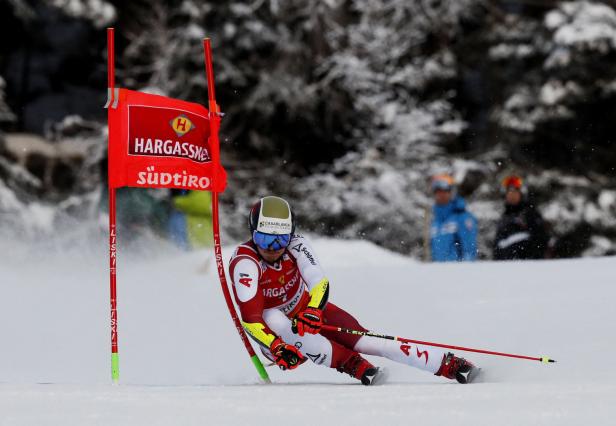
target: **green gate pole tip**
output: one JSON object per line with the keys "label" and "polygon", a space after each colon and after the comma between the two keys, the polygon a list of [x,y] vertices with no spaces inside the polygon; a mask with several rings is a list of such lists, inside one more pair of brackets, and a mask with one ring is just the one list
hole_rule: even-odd
{"label": "green gate pole tip", "polygon": [[112,379],[113,383],[117,384],[119,380],[119,357],[118,353],[112,353],[111,358]]}
{"label": "green gate pole tip", "polygon": [[271,381],[265,369],[257,355],[255,353],[255,355],[251,357],[251,359],[261,378],[264,383],[271,383]]}

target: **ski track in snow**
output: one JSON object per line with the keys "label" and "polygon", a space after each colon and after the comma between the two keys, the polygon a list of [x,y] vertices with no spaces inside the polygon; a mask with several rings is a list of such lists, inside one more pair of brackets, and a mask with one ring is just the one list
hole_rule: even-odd
{"label": "ski track in snow", "polygon": [[[332,281],[330,299],[356,315],[363,325],[374,331],[418,339],[534,356],[548,355],[559,362],[550,364],[469,353],[462,354],[483,367],[482,382],[464,386],[373,356],[370,360],[389,369],[389,383],[370,389],[333,370],[308,364],[290,373],[267,368],[274,385],[261,385],[227,312],[210,251],[182,253],[166,247],[149,246],[139,251],[123,247],[120,235],[118,267],[118,304],[120,363],[120,386],[110,385],[108,266],[106,240],[94,241],[92,246],[40,254],[5,248],[0,265],[0,317],[3,339],[0,355],[0,425],[213,425],[285,423],[319,425],[398,424],[455,425],[548,425],[613,424],[616,395],[616,371],[608,365],[616,348],[611,311],[616,294],[613,279],[616,258],[521,262],[480,262],[472,264],[422,264],[363,242],[313,239],[314,246]],[[226,259],[234,246],[228,245],[224,252]]]}

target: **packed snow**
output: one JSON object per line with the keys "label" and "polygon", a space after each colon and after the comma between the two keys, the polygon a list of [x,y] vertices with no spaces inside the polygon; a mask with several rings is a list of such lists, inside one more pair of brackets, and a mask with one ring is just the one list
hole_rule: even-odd
{"label": "packed snow", "polygon": [[[365,326],[379,332],[419,339],[535,356],[548,355],[559,362],[552,364],[468,353],[462,354],[484,368],[483,381],[465,386],[379,358],[370,359],[390,371],[388,384],[371,388],[333,370],[308,364],[290,373],[268,368],[273,384],[261,384],[226,310],[210,251],[183,253],[161,243],[126,244],[126,236],[119,235],[118,285],[120,385],[110,384],[108,263],[106,241],[102,236],[83,246],[66,249],[41,241],[42,251],[2,242],[0,317],[4,345],[0,354],[0,425],[216,425],[291,423],[295,425],[442,424],[554,425],[613,424],[616,395],[616,371],[611,367],[615,346],[612,313],[616,289],[612,280],[616,258],[529,262],[453,264],[423,264],[389,252],[366,242],[315,238],[312,242],[332,281],[331,300],[355,314]],[[229,243],[223,251],[227,259],[234,247]]]}

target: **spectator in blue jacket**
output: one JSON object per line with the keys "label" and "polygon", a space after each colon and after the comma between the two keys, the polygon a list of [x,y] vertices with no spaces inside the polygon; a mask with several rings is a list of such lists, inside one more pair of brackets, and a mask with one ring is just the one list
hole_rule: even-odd
{"label": "spectator in blue jacket", "polygon": [[454,182],[450,175],[435,175],[431,181],[431,187],[434,197],[435,203],[432,209],[432,219],[430,233],[431,260],[436,262],[455,261],[474,261],[477,256],[477,220],[471,213],[466,210],[464,198],[454,194]]}

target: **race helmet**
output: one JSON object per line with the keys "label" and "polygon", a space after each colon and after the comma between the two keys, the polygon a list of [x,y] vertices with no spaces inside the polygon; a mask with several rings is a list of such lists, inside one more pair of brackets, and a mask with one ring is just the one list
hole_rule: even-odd
{"label": "race helmet", "polygon": [[294,215],[288,202],[280,197],[272,196],[268,196],[262,198],[253,205],[250,211],[249,218],[249,224],[253,242],[259,247],[266,250],[278,250],[289,245],[291,237],[295,230],[295,226]]}

